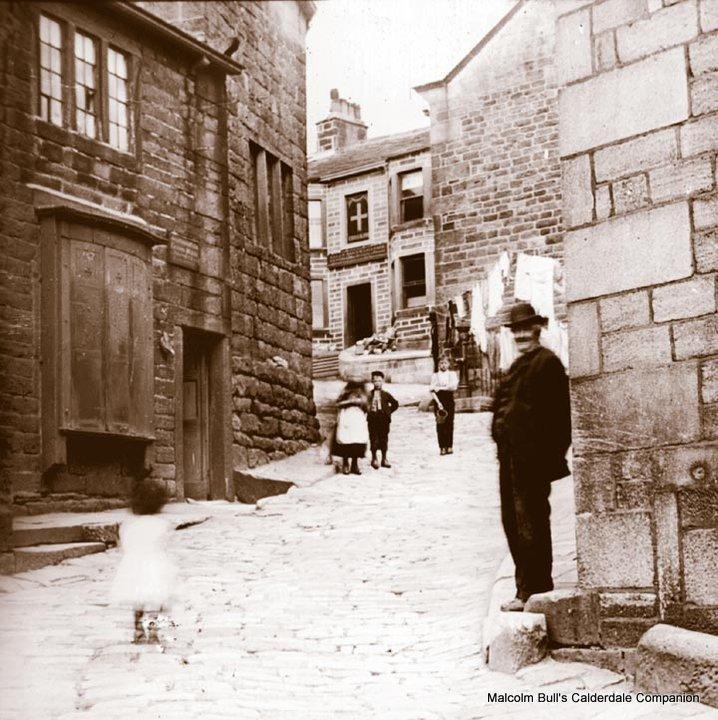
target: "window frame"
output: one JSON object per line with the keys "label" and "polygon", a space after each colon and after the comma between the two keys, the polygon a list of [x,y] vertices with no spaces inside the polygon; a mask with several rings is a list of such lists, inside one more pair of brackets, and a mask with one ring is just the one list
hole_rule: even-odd
{"label": "window frame", "polygon": [[[398,173],[399,218],[400,224],[404,224],[414,222],[421,220],[425,217],[425,174],[422,167],[415,168]],[[406,177],[411,175],[418,175],[421,179],[421,195],[404,197],[404,189],[403,184]],[[407,219],[405,209],[407,202],[421,198],[421,215]]]}
{"label": "window frame", "polygon": [[[309,198],[308,201],[307,211],[308,229],[308,245],[310,250],[323,250],[327,248],[324,224],[324,200],[320,198]],[[312,203],[319,203],[319,215],[318,222],[313,223],[309,209],[312,205]],[[319,230],[319,245],[312,244],[311,230],[313,226],[318,226]]]}
{"label": "window frame", "polygon": [[[312,329],[313,333],[326,333],[329,328],[328,286],[328,279],[325,277],[312,277],[310,280],[310,289],[312,313]],[[314,311],[314,298],[312,288],[314,283],[321,283],[322,318],[322,326],[315,326],[314,322],[315,318]]]}
{"label": "window frame", "polygon": [[[415,307],[420,307],[428,303],[428,284],[426,264],[426,253],[413,253],[410,255],[404,255],[399,258],[401,271],[401,309],[403,310]],[[421,258],[423,262],[423,281],[415,280],[407,283],[405,269],[407,261],[414,261],[418,264],[418,258]],[[418,287],[423,284],[424,290],[423,294],[424,301],[410,306],[408,301],[412,298],[407,297],[407,287]],[[411,297],[422,297],[422,295],[416,295]]]}
{"label": "window frame", "polygon": [[[36,37],[34,62],[37,69],[37,78],[33,85],[33,114],[39,121],[106,146],[119,153],[127,155],[137,155],[136,129],[138,125],[138,104],[135,100],[138,69],[138,51],[117,38],[99,23],[83,16],[81,24],[76,24],[72,13],[62,14],[62,7],[46,12],[43,6],[35,12],[34,32]],[[59,24],[62,41],[61,64],[61,86],[63,109],[61,126],[46,119],[41,115],[41,41],[40,24],[43,16]],[[96,123],[96,133],[94,137],[78,129],[77,110],[75,40],[77,32],[95,41],[96,53],[97,106]],[[109,122],[109,97],[108,54],[109,48],[123,55],[127,70],[127,124],[128,138],[127,149],[110,143]]]}
{"label": "window frame", "polygon": [[290,263],[296,263],[294,210],[295,204],[294,172],[291,166],[253,140],[249,140],[249,154],[252,167],[252,175],[254,210],[254,235],[255,243],[264,247]]}
{"label": "window frame", "polygon": [[[344,234],[346,245],[353,245],[368,241],[370,238],[371,227],[370,202],[370,194],[368,189],[359,189],[352,192],[343,194]],[[350,234],[349,225],[350,221],[349,200],[360,195],[365,196],[366,206],[366,231],[354,235]]]}

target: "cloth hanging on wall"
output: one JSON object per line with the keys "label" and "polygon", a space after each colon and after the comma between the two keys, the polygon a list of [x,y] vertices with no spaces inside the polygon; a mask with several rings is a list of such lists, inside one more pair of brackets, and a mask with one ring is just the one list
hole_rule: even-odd
{"label": "cloth hanging on wall", "polygon": [[486,354],[488,346],[488,341],[486,327],[486,321],[485,304],[487,300],[488,290],[488,285],[486,279],[480,279],[474,286],[471,292],[471,305],[470,324],[471,330],[482,352]]}

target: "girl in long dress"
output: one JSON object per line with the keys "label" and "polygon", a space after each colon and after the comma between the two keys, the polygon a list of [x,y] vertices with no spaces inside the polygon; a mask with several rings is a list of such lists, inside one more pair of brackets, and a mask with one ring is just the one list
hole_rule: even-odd
{"label": "girl in long dress", "polygon": [[369,438],[367,417],[368,405],[368,397],[363,382],[349,381],[337,399],[338,414],[333,454],[343,457],[342,470],[343,474],[361,474],[358,462],[359,458],[365,456]]}
{"label": "girl in long dress", "polygon": [[134,615],[134,642],[159,643],[158,630],[158,615],[169,610],[175,585],[175,569],[167,554],[167,544],[170,528],[168,521],[159,513],[168,499],[164,486],[156,480],[145,479],[135,485],[131,503],[132,514],[120,527],[120,547],[123,553],[112,588],[111,596],[114,603],[131,608]]}
{"label": "girl in long dress", "polygon": [[455,412],[454,393],[458,387],[459,381],[458,374],[450,369],[449,360],[445,357],[440,360],[438,371],[432,375],[430,391],[434,399],[437,435],[441,455],[452,454],[453,450],[454,416]]}

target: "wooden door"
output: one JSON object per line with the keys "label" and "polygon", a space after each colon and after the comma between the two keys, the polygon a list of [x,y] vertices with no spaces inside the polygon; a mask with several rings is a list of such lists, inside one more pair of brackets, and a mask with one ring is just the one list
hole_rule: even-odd
{"label": "wooden door", "polygon": [[183,447],[184,491],[185,497],[200,500],[208,500],[210,491],[209,472],[209,426],[210,410],[208,353],[199,337],[187,333],[184,349],[183,364]]}
{"label": "wooden door", "polygon": [[345,337],[347,346],[352,345],[358,341],[372,335],[374,330],[371,283],[367,283],[347,287],[347,301],[346,332]]}

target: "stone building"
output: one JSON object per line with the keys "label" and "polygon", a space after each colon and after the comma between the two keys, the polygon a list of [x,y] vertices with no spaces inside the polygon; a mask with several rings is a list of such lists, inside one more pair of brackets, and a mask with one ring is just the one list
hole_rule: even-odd
{"label": "stone building", "polygon": [[2,329],[0,340],[0,428],[3,437],[2,494],[20,513],[73,507],[87,497],[123,498],[133,478],[148,473],[165,481],[170,493],[179,498],[234,498],[233,472],[297,451],[318,438],[311,386],[311,314],[306,209],[304,38],[314,3],[26,3],[0,5],[0,104]]}
{"label": "stone building", "polygon": [[434,230],[432,218],[431,167],[428,130],[422,129],[368,140],[359,107],[346,101],[333,90],[329,116],[317,124],[320,152],[309,159],[309,234],[310,242],[314,348],[317,355],[339,351],[390,325],[395,325],[399,348],[427,348],[429,339],[428,308],[434,301]]}
{"label": "stone building", "polygon": [[[604,0],[558,18],[563,89],[559,99],[559,152],[568,182],[564,191],[565,250],[570,333],[579,584],[597,613],[587,613],[581,632],[605,645],[633,645],[651,625],[660,622],[718,634],[718,320],[716,314],[716,280],[718,269],[718,200],[715,171],[718,148],[718,4],[714,0],[659,2],[652,0]],[[698,657],[702,652],[695,638],[690,641]],[[700,673],[684,689],[700,685]]]}

